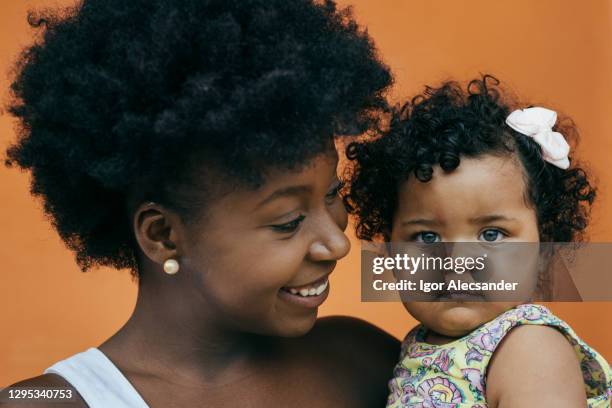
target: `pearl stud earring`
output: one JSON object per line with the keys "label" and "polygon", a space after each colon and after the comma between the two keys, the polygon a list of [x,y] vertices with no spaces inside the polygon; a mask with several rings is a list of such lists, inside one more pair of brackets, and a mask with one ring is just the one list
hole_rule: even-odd
{"label": "pearl stud earring", "polygon": [[163,266],[164,272],[170,275],[172,275],[176,274],[179,270],[179,263],[174,259],[169,259],[165,261]]}

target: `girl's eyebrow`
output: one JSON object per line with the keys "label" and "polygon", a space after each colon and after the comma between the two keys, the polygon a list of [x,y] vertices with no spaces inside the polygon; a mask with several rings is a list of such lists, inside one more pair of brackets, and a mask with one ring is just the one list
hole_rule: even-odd
{"label": "girl's eyebrow", "polygon": [[401,223],[402,226],[419,224],[424,225],[433,225],[435,226],[440,225],[440,222],[434,219],[419,218],[417,219],[413,219],[403,220]]}
{"label": "girl's eyebrow", "polygon": [[514,218],[499,214],[492,214],[488,215],[471,218],[469,219],[470,223],[475,224],[483,224],[498,221],[516,221],[516,219]]}

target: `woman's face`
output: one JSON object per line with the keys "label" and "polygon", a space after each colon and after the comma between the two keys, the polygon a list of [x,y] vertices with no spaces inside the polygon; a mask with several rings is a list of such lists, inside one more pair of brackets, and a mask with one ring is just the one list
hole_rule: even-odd
{"label": "woman's face", "polygon": [[315,322],[318,306],[323,303],[329,292],[328,276],[333,270],[337,261],[348,253],[350,244],[343,232],[347,224],[347,215],[338,193],[340,183],[336,175],[337,155],[334,151],[316,157],[304,168],[293,171],[269,171],[264,184],[256,190],[246,188],[234,190],[218,199],[213,197],[202,220],[184,227],[184,240],[178,258],[181,269],[179,273],[191,279],[189,283],[201,299],[194,304],[205,309],[206,316],[219,328],[267,335],[298,336],[310,331]]}

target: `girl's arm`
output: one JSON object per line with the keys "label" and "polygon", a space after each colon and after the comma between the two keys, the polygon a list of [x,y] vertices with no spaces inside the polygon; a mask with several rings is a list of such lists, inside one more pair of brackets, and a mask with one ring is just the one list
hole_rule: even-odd
{"label": "girl's arm", "polygon": [[555,329],[547,326],[525,325],[512,330],[504,339],[493,356],[488,369],[487,386],[487,398],[492,408],[540,407],[571,408],[586,407],[586,396],[584,382],[576,353],[564,335]]}

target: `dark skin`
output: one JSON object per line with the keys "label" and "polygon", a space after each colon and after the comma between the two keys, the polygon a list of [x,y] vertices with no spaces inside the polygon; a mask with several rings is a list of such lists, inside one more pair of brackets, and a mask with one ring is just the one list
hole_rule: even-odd
{"label": "dark skin", "polygon": [[[140,253],[141,276],[137,304],[133,315],[122,329],[99,347],[117,366],[151,407],[219,406],[368,407],[385,406],[388,382],[399,353],[399,341],[373,326],[356,319],[341,317],[317,319],[317,306],[325,300],[328,289],[307,301],[288,290],[320,285],[333,270],[337,261],[349,252],[349,243],[343,232],[347,224],[347,215],[337,194],[338,182],[336,175],[337,154],[331,150],[312,159],[307,166],[295,171],[269,170],[264,184],[259,189],[238,188],[209,202],[202,216],[188,222],[177,214],[156,203],[141,203],[133,213],[134,232]],[[21,387],[46,386],[70,386],[59,376],[47,374],[14,384]],[[175,276],[164,273],[162,265],[168,259],[177,259],[181,269]],[[62,407],[88,405],[81,399]],[[32,406],[43,407],[57,404],[34,402]],[[29,406],[21,402],[1,406]]]}

